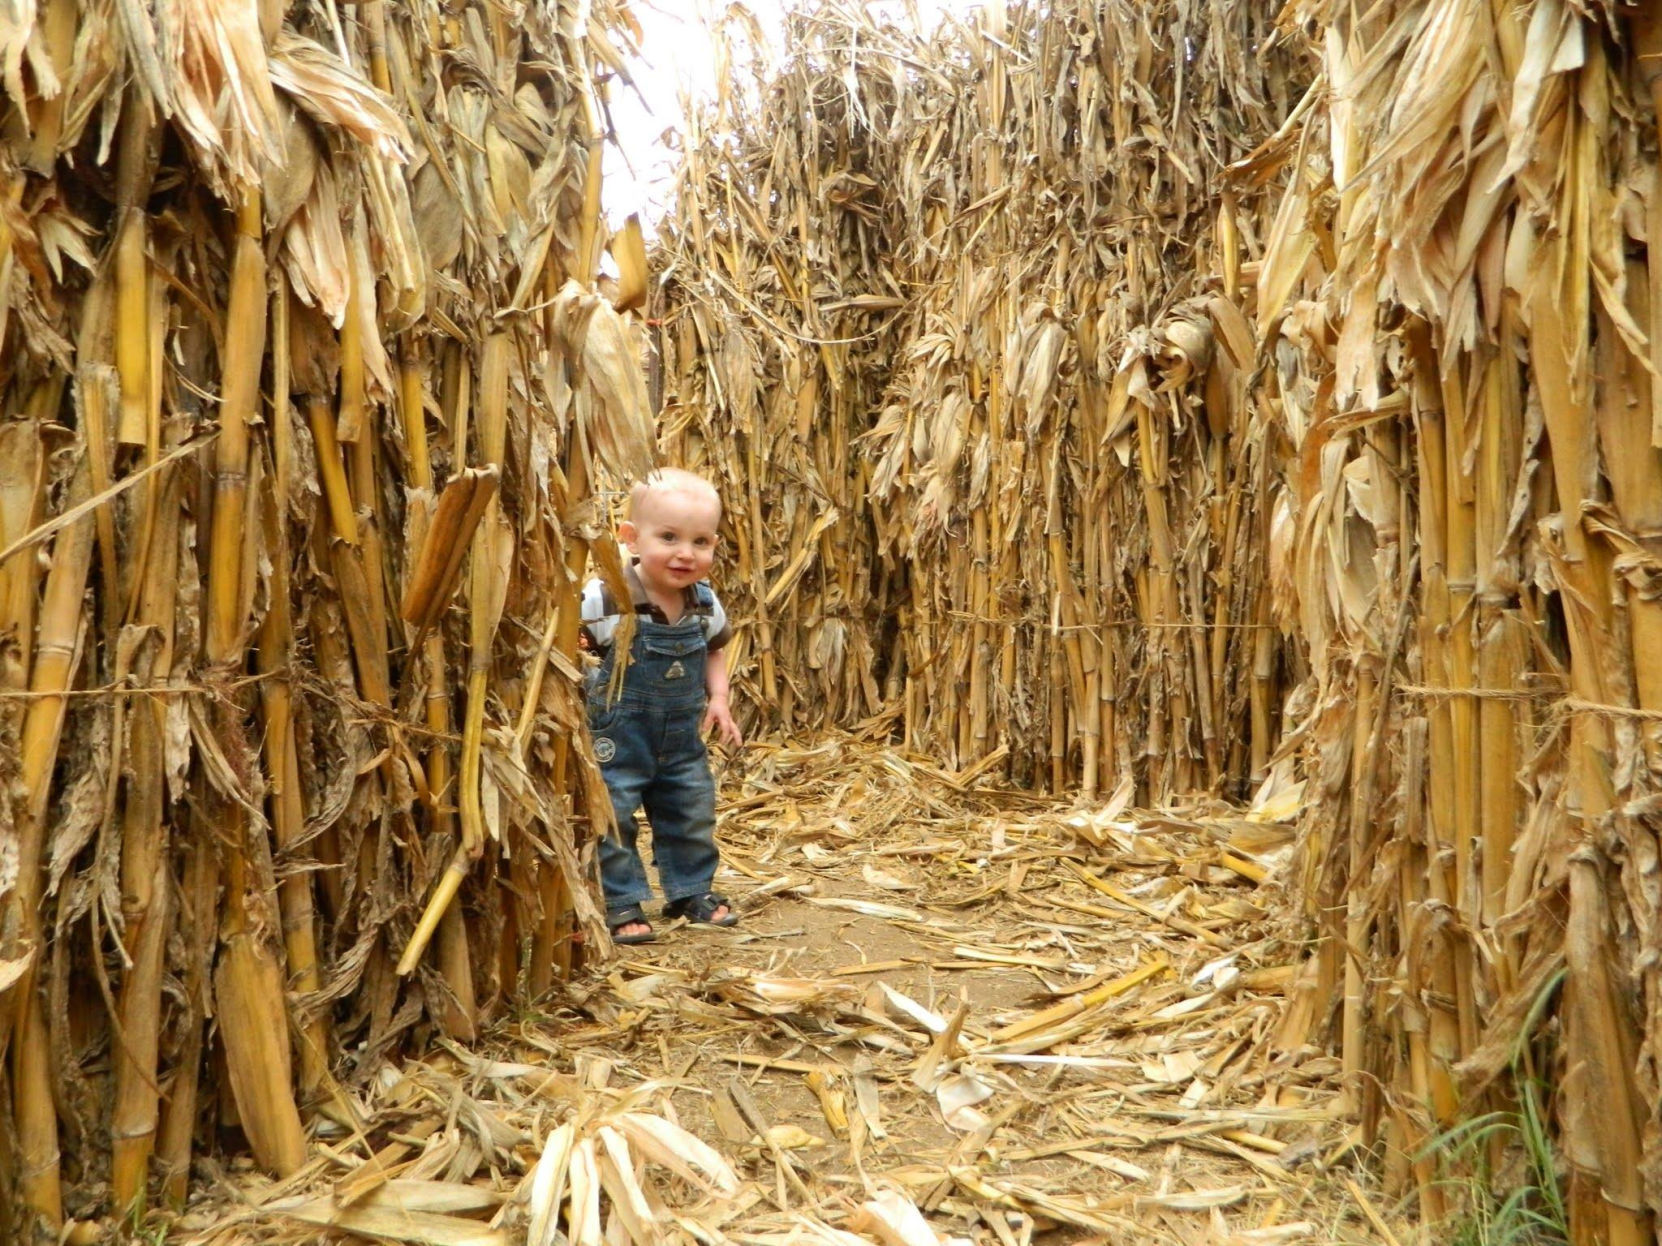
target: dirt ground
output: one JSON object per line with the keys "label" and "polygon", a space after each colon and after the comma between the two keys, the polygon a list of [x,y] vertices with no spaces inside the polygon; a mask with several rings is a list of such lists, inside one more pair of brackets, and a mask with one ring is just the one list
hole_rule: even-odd
{"label": "dirt ground", "polygon": [[[743,915],[729,931],[656,921],[658,942],[619,950],[467,1052],[450,1045],[386,1073],[359,1098],[363,1135],[333,1140],[329,1162],[278,1186],[240,1181],[244,1209],[229,1219],[203,1206],[176,1227],[179,1240],[221,1246],[254,1230],[271,1241],[371,1240],[612,1246],[659,1241],[750,1246],[1024,1246],[1072,1243],[1374,1242],[1392,1218],[1358,1160],[1327,1056],[1278,1046],[1277,1031],[1301,961],[1279,912],[1274,876],[1290,852],[1291,830],[1273,818],[1218,806],[1150,813],[1125,809],[1125,793],[1083,805],[995,789],[851,737],[810,748],[753,748],[723,783],[723,890]],[[606,1197],[592,1195],[583,1176],[589,1147]],[[673,1138],[661,1156],[642,1121]]]}

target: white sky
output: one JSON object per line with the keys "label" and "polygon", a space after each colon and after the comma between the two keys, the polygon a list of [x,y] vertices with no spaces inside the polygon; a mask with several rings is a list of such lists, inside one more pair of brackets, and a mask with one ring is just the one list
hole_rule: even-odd
{"label": "white sky", "polygon": [[[642,63],[630,68],[641,95],[618,81],[612,84],[610,106],[622,152],[609,145],[605,153],[603,203],[608,222],[616,229],[631,212],[639,212],[649,235],[668,204],[675,153],[661,141],[665,130],[680,130],[681,114],[678,92],[685,91],[700,100],[713,96],[716,72],[708,18],[738,8],[721,0],[635,0],[632,10],[643,31]],[[750,0],[744,5],[778,48],[784,13],[794,6],[787,0]],[[914,0],[923,26],[932,30],[942,11],[963,12],[978,6],[979,0]],[[864,6],[893,20],[903,20],[904,4],[889,0]],[[846,0],[851,8],[866,0]]]}
{"label": "white sky", "polygon": [[697,98],[708,98],[714,90],[713,54],[708,24],[699,17],[713,7],[713,0],[647,0],[632,7],[643,32],[641,59],[630,70],[639,92],[614,79],[610,89],[610,112],[622,150],[608,144],[604,154],[603,202],[608,220],[615,229],[630,212],[640,212],[648,231],[667,206],[674,155],[664,142],[664,131],[681,128],[680,91],[690,92]]}

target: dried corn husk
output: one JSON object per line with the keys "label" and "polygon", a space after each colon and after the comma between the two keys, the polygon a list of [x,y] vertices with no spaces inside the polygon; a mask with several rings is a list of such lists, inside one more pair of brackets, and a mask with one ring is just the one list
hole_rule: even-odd
{"label": "dried corn husk", "polygon": [[[64,1173],[115,1219],[158,1195],[183,1202],[194,1144],[238,1127],[261,1166],[285,1174],[308,1164],[313,1112],[351,1120],[350,1083],[430,1020],[459,1036],[564,971],[580,925],[605,947],[589,859],[580,841],[600,781],[584,737],[573,633],[551,657],[535,643],[585,572],[586,545],[568,530],[596,482],[639,471],[654,455],[634,321],[595,292],[601,227],[592,211],[600,111],[590,70],[631,39],[622,8],[538,0],[513,9],[435,3],[78,5],[55,0],[18,7],[0,40],[5,133],[0,148],[0,826],[0,899],[0,1028],[8,1181],[0,1184],[0,1237],[25,1240],[30,1216],[62,1222]],[[405,1205],[430,1239],[500,1241],[498,1233],[448,1224],[455,1208]],[[366,1194],[329,1223],[386,1237],[391,1211]],[[437,936],[397,964],[428,904]],[[476,618],[448,607],[461,584]],[[526,685],[533,653],[552,674]]]}

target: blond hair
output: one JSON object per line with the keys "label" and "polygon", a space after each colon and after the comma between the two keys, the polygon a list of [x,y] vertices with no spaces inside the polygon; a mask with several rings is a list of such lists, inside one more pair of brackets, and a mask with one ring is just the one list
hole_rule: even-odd
{"label": "blond hair", "polygon": [[693,472],[679,468],[663,468],[654,471],[633,486],[629,498],[628,517],[632,522],[643,511],[652,498],[672,494],[681,494],[703,501],[713,502],[719,510],[721,505],[719,495],[713,485],[705,478]]}

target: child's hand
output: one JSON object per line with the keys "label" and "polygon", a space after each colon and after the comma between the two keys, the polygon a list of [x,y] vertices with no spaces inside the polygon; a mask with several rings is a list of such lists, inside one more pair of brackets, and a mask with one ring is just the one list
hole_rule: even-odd
{"label": "child's hand", "polygon": [[740,747],[743,743],[742,736],[732,716],[726,696],[717,696],[709,699],[701,730],[707,732],[713,727],[717,728],[720,740],[732,747]]}

